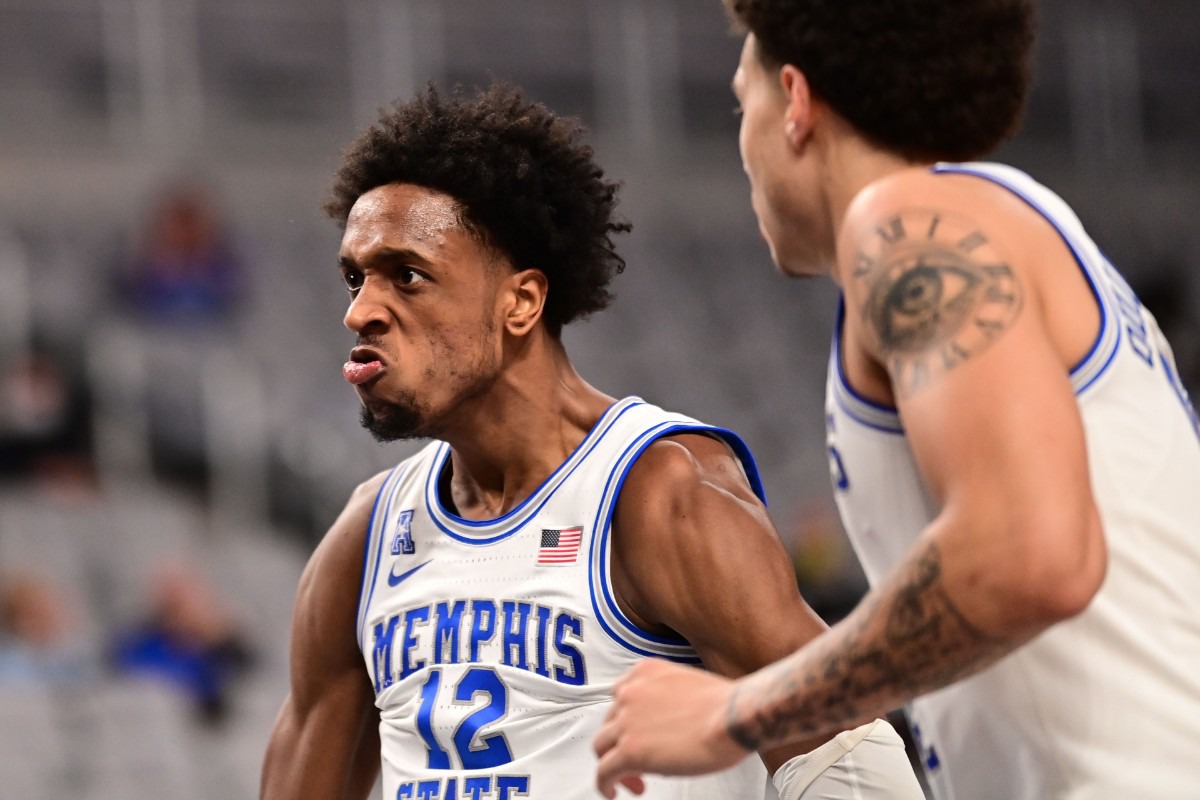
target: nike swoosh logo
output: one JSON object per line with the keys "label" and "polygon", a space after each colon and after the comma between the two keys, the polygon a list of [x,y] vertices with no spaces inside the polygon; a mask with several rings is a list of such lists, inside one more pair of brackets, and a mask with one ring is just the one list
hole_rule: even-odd
{"label": "nike swoosh logo", "polygon": [[399,575],[395,574],[394,567],[388,577],[388,586],[395,587],[431,562],[430,560],[416,566]]}

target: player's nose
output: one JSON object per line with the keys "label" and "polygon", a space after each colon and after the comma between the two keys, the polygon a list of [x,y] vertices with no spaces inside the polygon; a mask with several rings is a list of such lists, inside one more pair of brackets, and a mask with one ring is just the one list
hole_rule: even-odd
{"label": "player's nose", "polygon": [[375,287],[372,282],[368,280],[363,285],[351,301],[343,320],[345,327],[355,334],[362,335],[382,327],[386,327],[388,319],[388,311],[379,292]]}

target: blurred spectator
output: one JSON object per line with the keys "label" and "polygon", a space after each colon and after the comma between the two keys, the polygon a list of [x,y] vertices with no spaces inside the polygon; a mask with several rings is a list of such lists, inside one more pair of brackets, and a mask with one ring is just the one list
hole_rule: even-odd
{"label": "blurred spectator", "polygon": [[151,613],[143,622],[117,634],[113,649],[113,665],[120,674],[162,678],[189,695],[203,721],[222,722],[230,709],[230,693],[235,681],[253,666],[254,655],[231,612],[222,604],[212,587],[196,572],[182,565],[171,565],[161,569],[154,581]]}
{"label": "blurred spectator", "polygon": [[55,685],[78,683],[95,675],[87,650],[76,635],[78,628],[68,596],[40,576],[27,574],[11,576],[0,583],[0,683],[44,682]]}
{"label": "blurred spectator", "polygon": [[181,326],[216,322],[229,318],[240,300],[242,266],[214,206],[204,190],[197,185],[185,182],[170,186],[152,213],[140,247],[128,268],[124,283],[124,298],[136,314],[152,321]]}
{"label": "blurred spectator", "polygon": [[142,323],[135,358],[141,362],[146,385],[137,389],[143,396],[154,467],[159,476],[202,487],[207,478],[205,412],[201,379],[207,356],[218,349],[236,346],[235,314],[243,307],[244,265],[233,238],[209,192],[197,181],[179,180],[168,185],[149,212],[140,243],[120,267],[120,301],[136,322]]}
{"label": "blurred spectator", "polygon": [[0,478],[44,477],[51,480],[91,476],[91,440],[89,403],[81,380],[72,375],[62,360],[49,350],[36,349],[13,358],[0,368]]}

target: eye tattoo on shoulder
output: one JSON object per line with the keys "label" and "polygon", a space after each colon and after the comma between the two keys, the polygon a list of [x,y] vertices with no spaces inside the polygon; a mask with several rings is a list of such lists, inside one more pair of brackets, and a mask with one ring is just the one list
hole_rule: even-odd
{"label": "eye tattoo on shoulder", "polygon": [[859,295],[867,299],[860,310],[864,321],[878,341],[896,391],[900,394],[914,393],[979,353],[1004,334],[1020,315],[1025,300],[1019,279],[981,229],[966,218],[934,210],[909,210],[884,220],[860,247],[850,279],[863,283]]}

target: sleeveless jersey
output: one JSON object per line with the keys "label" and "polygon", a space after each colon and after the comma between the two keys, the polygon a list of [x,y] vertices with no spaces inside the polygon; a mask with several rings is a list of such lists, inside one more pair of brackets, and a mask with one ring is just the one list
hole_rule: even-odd
{"label": "sleeveless jersey", "polygon": [[[1163,800],[1200,796],[1200,493],[1200,425],[1175,370],[1172,354],[1156,323],[1060,198],[1016,169],[994,164],[941,164],[934,172],[978,176],[1013,192],[1044,217],[1061,235],[1090,285],[1103,319],[1091,352],[1069,372],[1085,429],[1091,479],[1108,546],[1109,564],[1102,588],[1084,613],[1049,630],[982,673],[913,702],[912,715],[933,789],[939,800],[1048,800],[1052,798],[1131,798]],[[844,378],[839,353],[840,317],[827,381],[827,437],[835,490],[844,525],[871,582],[878,583],[904,556],[939,510],[924,488],[897,412],[860,397]]]}
{"label": "sleeveless jersey", "polygon": [[[639,455],[657,438],[685,432],[706,432],[724,439],[737,454],[756,493],[763,492],[749,449],[735,435],[629,397],[611,406],[575,451],[532,495],[502,518],[471,522],[448,511],[439,495],[439,480],[448,468],[449,444],[435,441],[394,469],[379,491],[369,528],[357,632],[380,712],[383,796],[389,800],[514,800],[518,798],[565,800],[601,798],[594,788],[596,760],[591,743],[610,705],[614,683],[633,665],[648,657],[698,665],[699,659],[686,641],[658,636],[640,629],[624,615],[614,599],[610,576],[611,518],[625,477]],[[767,775],[756,758],[704,779],[650,779],[646,797],[661,800],[692,798],[763,798]]]}

